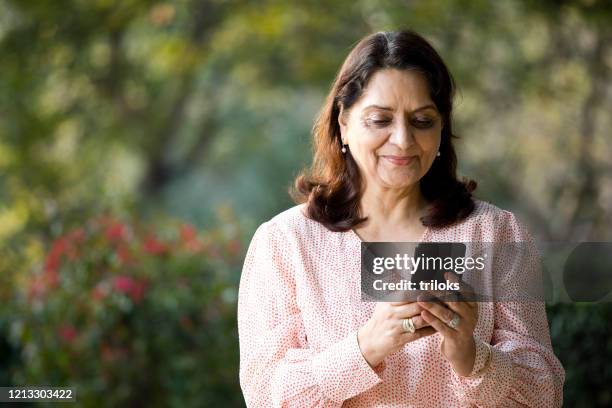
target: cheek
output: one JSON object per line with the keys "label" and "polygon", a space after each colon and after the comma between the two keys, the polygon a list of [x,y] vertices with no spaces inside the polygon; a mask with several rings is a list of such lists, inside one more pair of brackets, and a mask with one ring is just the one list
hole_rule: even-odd
{"label": "cheek", "polygon": [[429,131],[422,131],[417,134],[416,138],[421,148],[424,152],[437,151],[440,144],[441,138],[441,129],[437,128]]}
{"label": "cheek", "polygon": [[366,129],[362,129],[359,133],[354,135],[353,141],[357,149],[359,155],[365,160],[370,160],[385,143],[389,136],[389,132],[379,131],[373,131]]}

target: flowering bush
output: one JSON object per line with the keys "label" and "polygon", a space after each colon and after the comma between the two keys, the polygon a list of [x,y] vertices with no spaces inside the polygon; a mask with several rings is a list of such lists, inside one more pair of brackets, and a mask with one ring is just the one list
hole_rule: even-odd
{"label": "flowering bush", "polygon": [[[14,383],[74,387],[79,405],[94,406],[201,406],[209,402],[232,404],[242,400],[237,384],[238,363],[235,321],[236,279],[242,256],[237,226],[225,222],[222,228],[201,234],[191,225],[174,222],[159,223],[154,226],[103,216],[76,227],[55,238],[41,267],[20,288],[19,311],[11,323],[11,338],[21,349],[23,363],[13,375]],[[225,400],[219,402],[219,395],[227,395]]]}

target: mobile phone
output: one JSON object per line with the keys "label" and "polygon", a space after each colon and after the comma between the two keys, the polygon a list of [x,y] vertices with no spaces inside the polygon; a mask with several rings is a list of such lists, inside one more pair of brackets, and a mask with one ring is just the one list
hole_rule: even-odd
{"label": "mobile phone", "polygon": [[[456,273],[451,266],[456,265],[456,259],[465,257],[466,251],[466,246],[464,243],[446,242],[442,243],[434,242],[418,243],[415,252],[415,261],[420,260],[411,279],[412,282],[416,282],[416,285],[420,285],[420,282],[427,282],[436,281],[439,283],[446,282],[444,275],[445,272],[452,272],[461,280],[462,274]],[[450,257],[453,261],[448,261]]]}

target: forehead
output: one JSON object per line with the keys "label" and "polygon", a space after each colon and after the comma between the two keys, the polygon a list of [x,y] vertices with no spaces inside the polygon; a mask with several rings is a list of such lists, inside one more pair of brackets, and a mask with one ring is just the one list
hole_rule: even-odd
{"label": "forehead", "polygon": [[374,73],[370,79],[358,103],[362,108],[373,104],[387,106],[394,108],[411,110],[424,105],[432,103],[426,78],[422,73],[412,70],[382,69]]}

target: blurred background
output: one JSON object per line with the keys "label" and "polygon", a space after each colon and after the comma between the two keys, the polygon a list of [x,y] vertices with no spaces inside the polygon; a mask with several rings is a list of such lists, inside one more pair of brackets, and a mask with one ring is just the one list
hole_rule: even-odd
{"label": "blurred background", "polygon": [[[612,5],[607,1],[590,0],[432,1],[386,1],[382,0],[288,1],[186,0],[170,2],[139,0],[0,0],[0,386],[46,385],[75,387],[80,406],[244,406],[238,382],[238,344],[235,318],[238,283],[246,249],[256,226],[292,205],[286,190],[299,170],[311,161],[310,129],[338,68],[352,46],[363,36],[376,31],[411,27],[429,39],[447,62],[458,84],[455,113],[461,173],[480,182],[476,196],[516,213],[538,240],[549,241],[610,241],[612,233],[612,152],[611,135]],[[547,305],[554,349],[566,368],[565,404],[576,408],[612,405],[612,310],[608,302],[552,302]]]}

